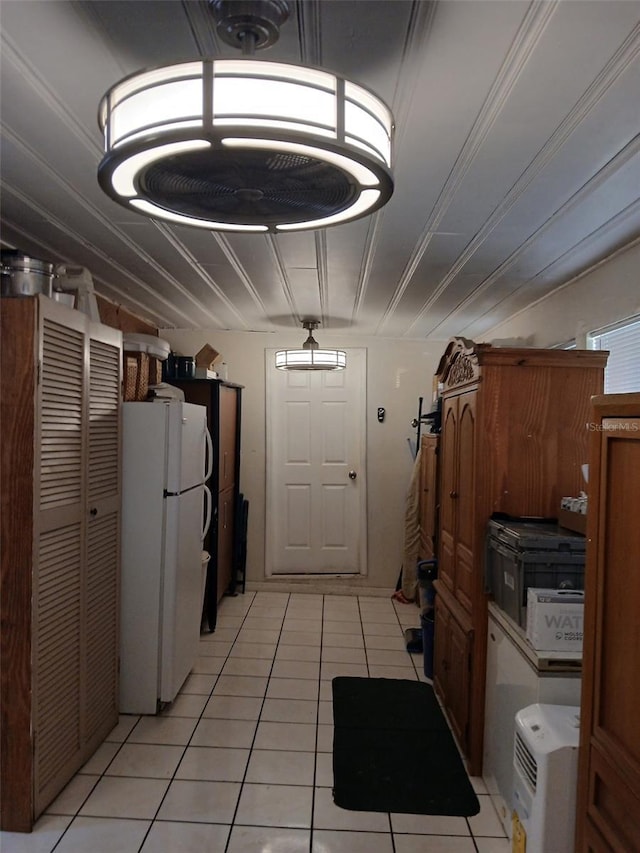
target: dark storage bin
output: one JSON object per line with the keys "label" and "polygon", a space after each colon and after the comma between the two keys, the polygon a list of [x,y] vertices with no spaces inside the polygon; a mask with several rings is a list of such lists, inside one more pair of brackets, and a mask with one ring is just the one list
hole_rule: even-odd
{"label": "dark storage bin", "polygon": [[433,673],[434,637],[434,611],[421,615],[422,639],[424,666],[424,673],[426,678],[433,679]]}
{"label": "dark storage bin", "polygon": [[488,524],[485,575],[488,588],[497,604],[521,627],[526,628],[526,614],[527,592],[529,587],[552,589],[584,589],[585,538],[553,524],[491,520]]}
{"label": "dark storage bin", "polygon": [[432,582],[437,578],[437,559],[418,561],[417,568],[417,574],[419,582],[422,612],[421,617],[421,627],[424,674],[428,679],[433,679],[434,629],[434,618],[435,590]]}
{"label": "dark storage bin", "polygon": [[420,605],[423,612],[428,611],[433,609],[435,596],[435,590],[433,586],[433,582],[437,577],[437,559],[421,560],[417,564],[417,575],[419,584],[420,598]]}

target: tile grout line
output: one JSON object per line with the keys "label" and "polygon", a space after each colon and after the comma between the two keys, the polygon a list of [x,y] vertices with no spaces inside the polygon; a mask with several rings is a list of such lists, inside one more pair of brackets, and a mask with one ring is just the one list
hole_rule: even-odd
{"label": "tile grout line", "polygon": [[[236,632],[236,637],[233,641],[229,650],[219,671],[215,676],[212,687],[208,695],[201,712],[197,719],[192,732],[185,745],[165,791],[156,810],[145,835],[138,849],[139,853],[142,850],[162,808],[172,784],[176,779],[176,775],[196,732],[198,726],[202,719],[207,706],[212,697],[225,665],[229,659],[234,645],[252,606],[255,599],[255,594],[242,619],[240,626]],[[183,684],[177,696],[186,695],[181,693]],[[127,739],[137,726],[137,723],[131,731]],[[163,718],[170,719],[170,715]],[[194,673],[190,672],[188,678]],[[215,634],[215,629],[211,633]],[[199,640],[199,643],[204,641]]]}
{"label": "tile grout line", "polygon": [[[157,779],[159,777],[147,777],[143,776],[135,777],[116,776],[110,777],[107,772],[117,757],[126,745],[137,743],[128,740],[144,718],[150,715],[130,715],[137,716],[137,719],[128,732],[125,738],[119,742],[118,748],[114,754],[109,760],[103,770],[97,776],[96,780],[89,790],[72,815],[58,815],[64,817],[71,817],[69,823],[51,849],[50,853],[54,853],[55,849],[59,847],[63,839],[72,826],[76,819],[80,817],[80,813],[101,782],[106,778],[124,778]],[[167,788],[153,817],[151,818],[131,818],[131,819],[143,821],[149,821],[149,825],[138,849],[141,850],[156,819],[159,811],[165,798],[186,751],[193,735],[193,732],[187,744],[184,746],[182,754],[170,779]],[[91,774],[82,774],[82,766],[74,775],[67,785],[80,775],[93,775]],[[167,744],[156,744],[152,743],[144,744],[139,745],[162,746]],[[45,811],[43,817],[48,814],[52,816],[56,814]],[[215,676],[214,687],[219,677],[219,674]],[[102,743],[112,743],[115,741],[108,741],[106,738]],[[119,714],[119,716],[130,716],[125,714],[123,715]],[[197,726],[197,722],[194,728],[194,733]],[[94,817],[88,814],[87,817]],[[202,718],[202,713],[198,720]],[[176,746],[182,746],[181,743]],[[158,781],[164,781],[162,778]]]}
{"label": "tile grout line", "polygon": [[[266,606],[268,602],[260,603],[255,593],[245,610],[233,614],[235,619],[239,617],[239,626],[235,631],[235,635],[229,646],[227,653],[223,655],[203,656],[215,658],[222,661],[219,672],[211,673],[213,681],[208,693],[196,694],[178,694],[183,695],[204,697],[204,704],[198,716],[184,718],[195,722],[190,736],[185,744],[174,744],[182,749],[171,777],[145,776],[136,776],[131,778],[161,781],[168,781],[167,787],[154,814],[153,818],[129,818],[133,820],[149,823],[139,845],[135,848],[139,851],[143,849],[155,824],[173,782],[177,780],[177,774],[186,754],[192,743],[199,725],[205,718],[205,711],[212,698],[217,695],[215,690],[223,673],[224,668],[232,658],[234,649],[240,641],[240,634],[242,630],[251,627],[251,609],[265,609],[264,618],[268,616]],[[296,613],[301,602],[294,599],[294,593],[287,593],[283,614],[281,620],[276,642],[271,655],[269,671],[261,698],[259,711],[250,745],[247,751],[248,755],[240,783],[232,818],[229,824],[224,820],[204,821],[208,824],[228,827],[228,833],[224,849],[225,853],[231,848],[233,831],[236,824],[241,798],[246,785],[251,784],[247,781],[249,765],[256,751],[255,747],[258,731],[265,708],[269,687],[274,681],[274,672],[279,650],[286,646],[293,648],[298,648],[297,643],[283,643],[283,636],[287,618],[303,620],[308,619],[317,619],[312,607],[306,615]],[[312,853],[314,842],[314,823],[316,811],[316,795],[318,790],[319,744],[319,727],[321,723],[323,668],[323,660],[324,650],[333,647],[325,646],[325,642],[330,632],[325,630],[325,619],[332,620],[328,607],[327,596],[322,593],[320,607],[320,639],[317,684],[318,690],[316,698],[315,721],[315,745],[313,763],[311,814],[309,829],[309,853]],[[164,743],[151,743],[139,742],[130,740],[147,715],[136,715],[137,719],[133,723],[122,741],[105,741],[116,747],[115,751],[112,756],[107,758],[102,771],[97,774],[96,780],[77,808],[70,815],[58,815],[52,814],[48,816],[69,817],[69,823],[61,832],[60,836],[47,851],[52,853],[64,845],[63,838],[73,834],[72,825],[80,817],[80,813],[100,783],[106,778],[118,778],[118,774],[110,776],[108,772],[125,746],[131,744],[135,746],[162,747],[169,745]],[[374,620],[375,613],[367,611],[367,602],[361,601],[361,596],[355,596],[360,629],[365,658],[367,677],[371,679],[370,667],[375,665],[369,663],[369,655],[364,632],[364,619]],[[391,814],[387,813],[389,828],[381,834],[388,835],[393,853],[396,853],[396,840],[391,819]],[[264,824],[256,822],[247,823],[247,826],[269,830],[279,828],[286,828],[287,824],[284,820],[281,824]],[[466,818],[468,836],[472,839],[473,849],[478,853],[479,849],[479,842],[473,832],[469,819]],[[393,605],[395,618],[393,622],[398,624],[402,637],[404,628],[403,623],[400,618],[401,612]],[[420,682],[420,675],[413,655],[409,655],[414,673]],[[155,717],[165,719],[182,718],[180,714],[170,714],[165,717],[159,714]],[[277,786],[291,784],[290,782],[271,782],[267,781],[261,784]],[[364,829],[344,830],[357,833],[368,831]],[[237,718],[228,715],[219,719],[232,720]],[[504,835],[487,836],[496,839],[504,839]],[[281,676],[299,679],[299,675]],[[75,775],[84,775],[81,768]],[[117,817],[114,815],[103,815],[107,818]],[[293,653],[291,661],[298,660]],[[229,782],[238,782],[238,779],[229,779]],[[344,620],[346,624],[354,618],[351,615],[350,620]],[[331,664],[327,663],[327,668],[330,672]],[[180,821],[188,818],[174,818]],[[331,684],[332,678],[326,680]],[[290,660],[288,656],[282,660]],[[336,829],[324,831],[340,831]],[[282,605],[279,601],[278,608]],[[342,633],[338,631],[330,633]],[[338,667],[342,664],[336,663]],[[294,829],[294,825],[289,828]]]}
{"label": "tile grout line", "polygon": [[316,704],[316,725],[313,774],[312,797],[310,822],[309,845],[309,853],[313,853],[313,845],[314,823],[316,799],[317,782],[318,751],[320,716],[320,708],[322,680],[322,659],[324,632],[325,594],[322,595],[320,626],[320,645],[318,673],[318,692]]}
{"label": "tile grout line", "polygon": [[[365,650],[365,659],[367,663],[367,668],[368,678],[372,677],[370,673],[369,660],[366,639],[364,631],[364,623],[362,617],[362,612],[360,600],[360,595],[357,599],[363,641],[363,645]],[[396,853],[395,841],[392,824],[391,812],[386,813],[389,830],[389,837],[393,853]]]}
{"label": "tile grout line", "polygon": [[[287,612],[291,599],[291,593],[287,593],[287,598],[281,624],[272,657],[271,662],[271,666],[267,678],[254,733],[249,749],[249,753],[240,786],[237,799],[229,829],[229,832],[225,846],[224,853],[228,852],[234,829],[241,799],[244,788],[249,767],[253,753],[262,714],[266,700],[268,691],[283,630],[285,621],[287,617]],[[256,594],[248,611],[247,610],[247,617],[257,598],[258,594]]]}

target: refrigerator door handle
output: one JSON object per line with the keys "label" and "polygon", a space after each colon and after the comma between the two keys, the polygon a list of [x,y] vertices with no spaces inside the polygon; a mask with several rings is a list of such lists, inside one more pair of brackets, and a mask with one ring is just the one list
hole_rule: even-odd
{"label": "refrigerator door handle", "polygon": [[201,539],[202,537],[202,541],[208,533],[211,521],[212,511],[212,504],[213,504],[211,491],[208,486],[204,485],[204,490],[206,506],[206,514]]}
{"label": "refrigerator door handle", "polygon": [[205,436],[207,452],[206,457],[204,480],[206,482],[211,477],[213,470],[213,444],[210,432],[207,426],[205,424]]}

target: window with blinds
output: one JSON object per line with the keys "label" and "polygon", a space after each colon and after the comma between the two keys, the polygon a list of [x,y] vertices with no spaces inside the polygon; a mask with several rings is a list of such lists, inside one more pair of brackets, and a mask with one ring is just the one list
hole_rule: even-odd
{"label": "window with blinds", "polygon": [[610,354],[606,365],[604,380],[604,390],[606,394],[617,393],[640,392],[640,316],[628,319],[621,323],[595,331],[588,336],[589,348],[599,350],[608,350]]}

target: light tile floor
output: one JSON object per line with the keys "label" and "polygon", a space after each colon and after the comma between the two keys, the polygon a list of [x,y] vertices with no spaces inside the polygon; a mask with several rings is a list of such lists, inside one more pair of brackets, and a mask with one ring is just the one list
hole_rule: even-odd
{"label": "light tile floor", "polygon": [[482,806],[479,815],[470,818],[354,812],[337,808],[332,801],[332,723],[331,678],[340,675],[424,679],[421,655],[409,655],[405,649],[404,628],[419,625],[417,609],[380,597],[258,592],[223,599],[216,631],[201,638],[199,659],[176,701],[158,717],[123,716],[111,735],[51,805],[31,834],[0,833],[2,853],[196,853],[475,853],[508,853],[509,845],[481,779],[471,779]]}

